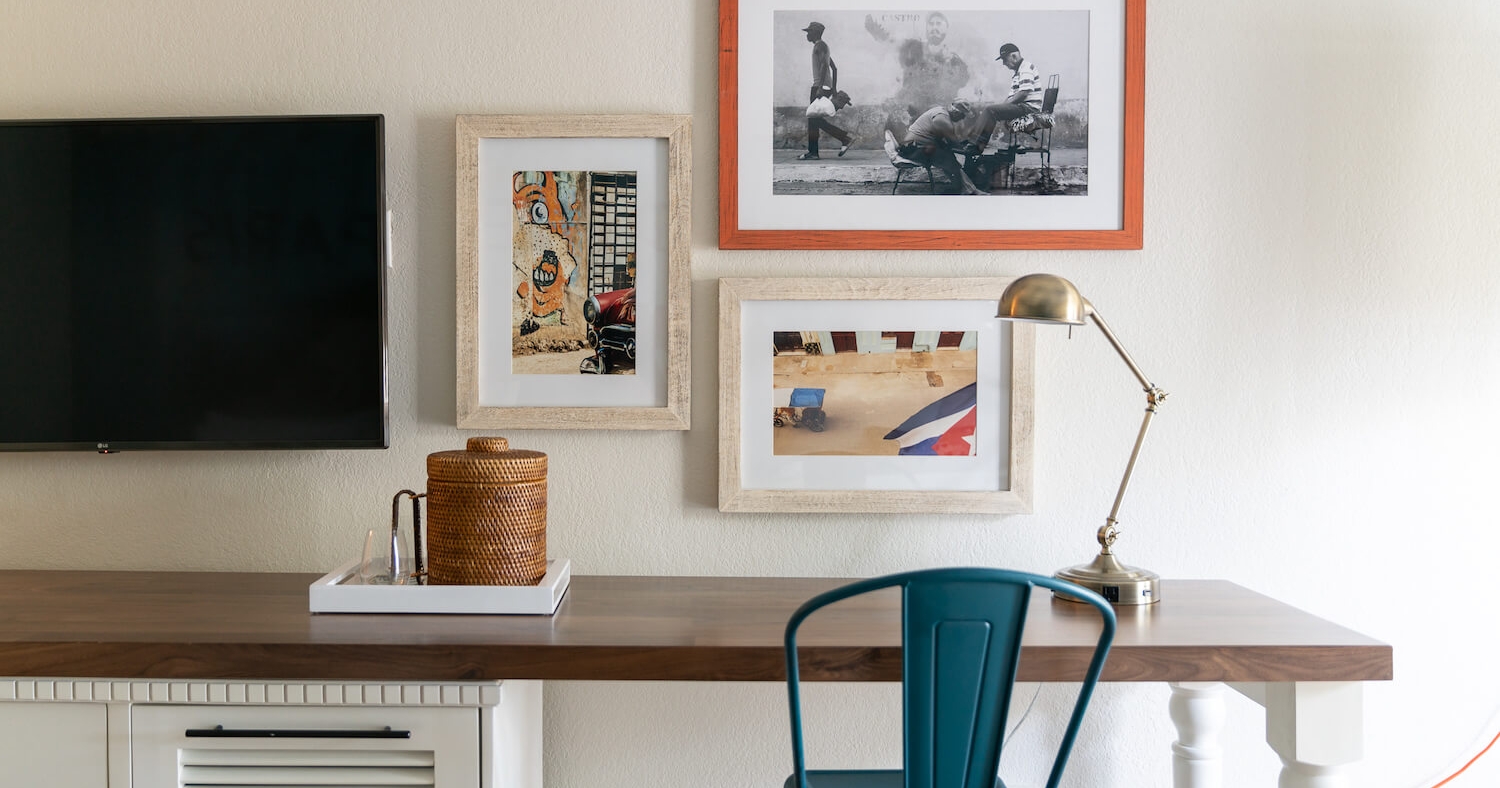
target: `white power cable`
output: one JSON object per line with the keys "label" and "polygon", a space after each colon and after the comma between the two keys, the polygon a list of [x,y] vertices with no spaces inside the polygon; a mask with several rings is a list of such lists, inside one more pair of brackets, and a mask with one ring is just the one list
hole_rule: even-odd
{"label": "white power cable", "polygon": [[1040,693],[1042,683],[1038,682],[1034,690],[1031,698],[1021,716],[1015,723],[1002,741],[1002,751],[1005,745],[1008,745],[1011,739],[1022,726],[1027,719],[1033,708]]}

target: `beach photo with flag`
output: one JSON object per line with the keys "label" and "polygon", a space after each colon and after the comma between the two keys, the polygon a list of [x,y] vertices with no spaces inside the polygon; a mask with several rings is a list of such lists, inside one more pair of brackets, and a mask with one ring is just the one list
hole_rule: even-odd
{"label": "beach photo with flag", "polygon": [[976,454],[974,437],[976,420],[976,398],[977,384],[971,384],[932,402],[885,435],[883,439],[897,441],[899,455],[938,456],[971,456]]}
{"label": "beach photo with flag", "polygon": [[772,446],[774,455],[821,456],[973,455],[978,359],[978,332],[930,330],[809,330],[773,332],[772,396],[771,403]]}

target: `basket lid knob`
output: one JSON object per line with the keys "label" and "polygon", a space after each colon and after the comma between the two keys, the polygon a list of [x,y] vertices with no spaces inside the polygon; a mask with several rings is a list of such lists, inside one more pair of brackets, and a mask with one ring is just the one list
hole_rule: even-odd
{"label": "basket lid knob", "polygon": [[508,451],[509,447],[507,438],[501,437],[470,437],[466,443],[466,451],[491,453]]}

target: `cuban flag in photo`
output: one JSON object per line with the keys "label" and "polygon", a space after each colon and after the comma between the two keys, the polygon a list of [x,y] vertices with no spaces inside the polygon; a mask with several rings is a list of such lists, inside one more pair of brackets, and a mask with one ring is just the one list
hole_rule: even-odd
{"label": "cuban flag in photo", "polygon": [[897,440],[900,445],[898,455],[945,455],[952,456],[975,455],[976,390],[978,384],[970,384],[929,404],[884,436],[885,440]]}

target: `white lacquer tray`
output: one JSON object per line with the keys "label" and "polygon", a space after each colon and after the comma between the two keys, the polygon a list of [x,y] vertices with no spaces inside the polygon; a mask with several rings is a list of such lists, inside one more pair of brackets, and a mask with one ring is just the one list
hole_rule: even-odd
{"label": "white lacquer tray", "polygon": [[309,586],[309,611],[313,613],[415,613],[438,614],[513,614],[552,615],[558,607],[570,583],[570,563],[568,559],[548,560],[546,574],[536,586],[367,585],[361,582],[358,572],[359,561],[355,561],[320,578]]}

